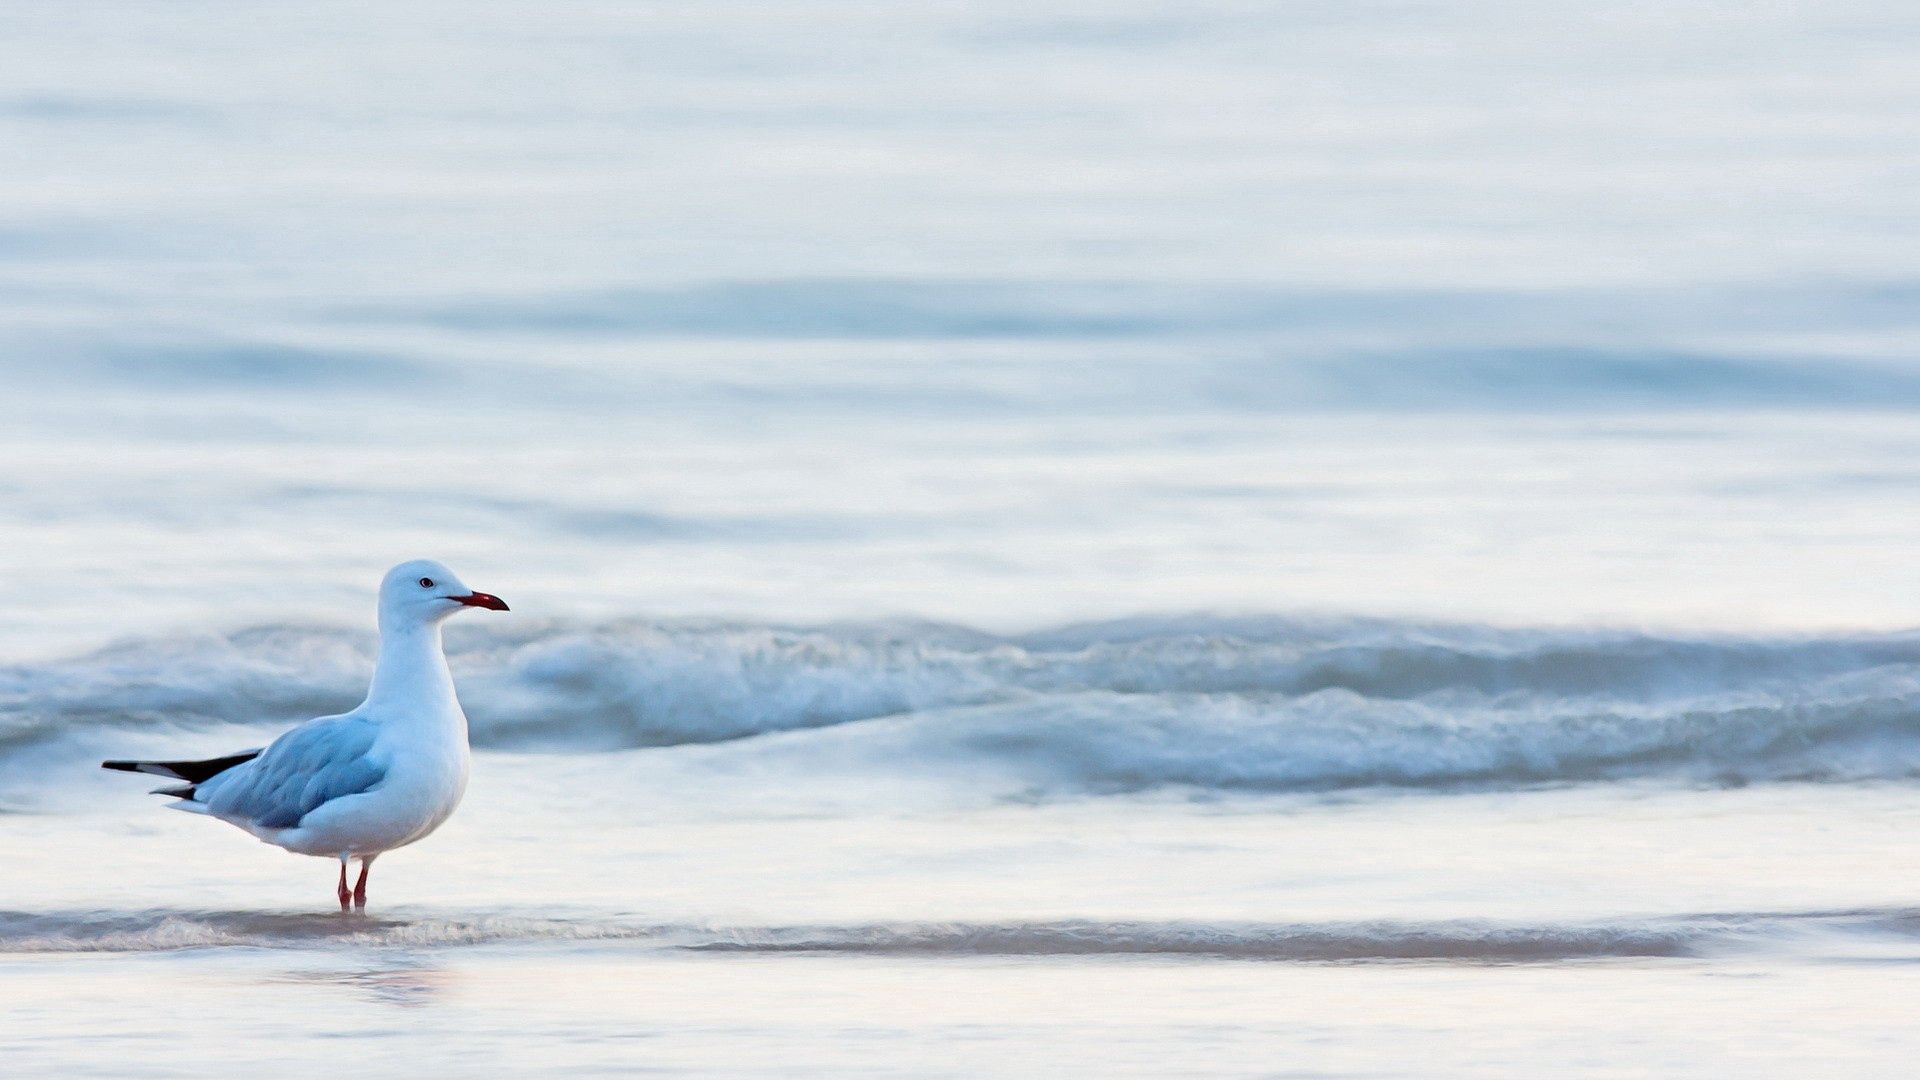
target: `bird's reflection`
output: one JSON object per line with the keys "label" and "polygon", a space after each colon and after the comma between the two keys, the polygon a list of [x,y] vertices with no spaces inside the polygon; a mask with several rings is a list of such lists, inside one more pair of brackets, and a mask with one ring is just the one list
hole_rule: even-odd
{"label": "bird's reflection", "polygon": [[323,985],[344,988],[373,1003],[404,1008],[423,1008],[434,1004],[453,985],[453,973],[446,968],[424,961],[409,960],[355,968],[291,971],[274,977],[271,981],[307,985]]}

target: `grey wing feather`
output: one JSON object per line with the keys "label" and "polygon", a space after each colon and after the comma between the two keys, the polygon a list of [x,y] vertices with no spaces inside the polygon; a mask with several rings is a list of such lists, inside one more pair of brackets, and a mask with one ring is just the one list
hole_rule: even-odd
{"label": "grey wing feather", "polygon": [[201,800],[218,816],[245,820],[264,828],[293,828],[309,813],[332,800],[370,791],[385,778],[386,768],[368,756],[379,728],[370,721],[348,715],[314,720],[284,734],[255,759],[217,778],[218,783],[201,786]]}

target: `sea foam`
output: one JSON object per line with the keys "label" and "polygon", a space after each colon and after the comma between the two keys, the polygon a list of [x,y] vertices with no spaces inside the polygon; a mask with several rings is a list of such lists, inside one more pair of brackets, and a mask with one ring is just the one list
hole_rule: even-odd
{"label": "sea foam", "polygon": [[1684,958],[1772,950],[1818,951],[1860,941],[1903,952],[1920,930],[1920,915],[1909,909],[1710,913],[1572,922],[1515,923],[1478,920],[1311,922],[1241,922],[1062,920],[1022,922],[888,923],[825,925],[730,925],[664,923],[610,914],[584,914],[570,918],[516,914],[342,916],[337,914],[146,909],[33,913],[0,911],[0,953],[155,952],[236,947],[295,949],[432,949],[514,943],[629,942],[641,947],[690,952],[921,956],[1181,957],[1297,963],[1407,962],[1478,963],[1551,963],[1572,960]]}

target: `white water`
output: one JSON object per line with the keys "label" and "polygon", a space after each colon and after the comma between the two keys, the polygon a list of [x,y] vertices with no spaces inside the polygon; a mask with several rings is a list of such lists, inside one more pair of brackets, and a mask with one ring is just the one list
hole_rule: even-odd
{"label": "white water", "polygon": [[[87,2],[10,10],[0,49],[0,402],[0,1059],[40,1074],[663,1072],[747,1075],[1874,1075],[1906,1066],[1919,882],[1906,857],[1920,816],[1920,573],[1908,506],[1920,486],[1920,334],[1911,171],[1916,24],[1898,5],[1564,7],[1120,2],[882,7],[814,1],[676,7],[578,4],[168,8]],[[470,801],[440,835],[380,862],[367,920],[333,917],[331,869],[162,808],[100,757],[228,753],[358,699],[370,667],[371,586],[389,563],[438,556],[515,609],[458,619],[448,639],[478,749]]]}

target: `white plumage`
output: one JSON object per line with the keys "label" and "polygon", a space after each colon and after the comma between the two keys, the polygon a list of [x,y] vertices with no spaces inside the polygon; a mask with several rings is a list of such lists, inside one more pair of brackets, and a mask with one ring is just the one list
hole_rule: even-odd
{"label": "white plumage", "polygon": [[[365,905],[368,868],[376,856],[426,837],[451,815],[466,789],[470,758],[466,718],[457,700],[441,644],[440,623],[452,613],[471,607],[508,610],[499,598],[467,588],[448,567],[430,560],[417,560],[394,567],[382,581],[379,602],[380,654],[366,701],[349,713],[311,720],[287,732],[265,748],[205,761],[108,761],[103,767],[171,777],[187,784],[157,790],[179,798],[171,807],[220,818],[288,851],[340,860],[338,895],[342,908]],[[353,858],[362,862],[358,883],[349,891],[346,882],[347,865]]]}

